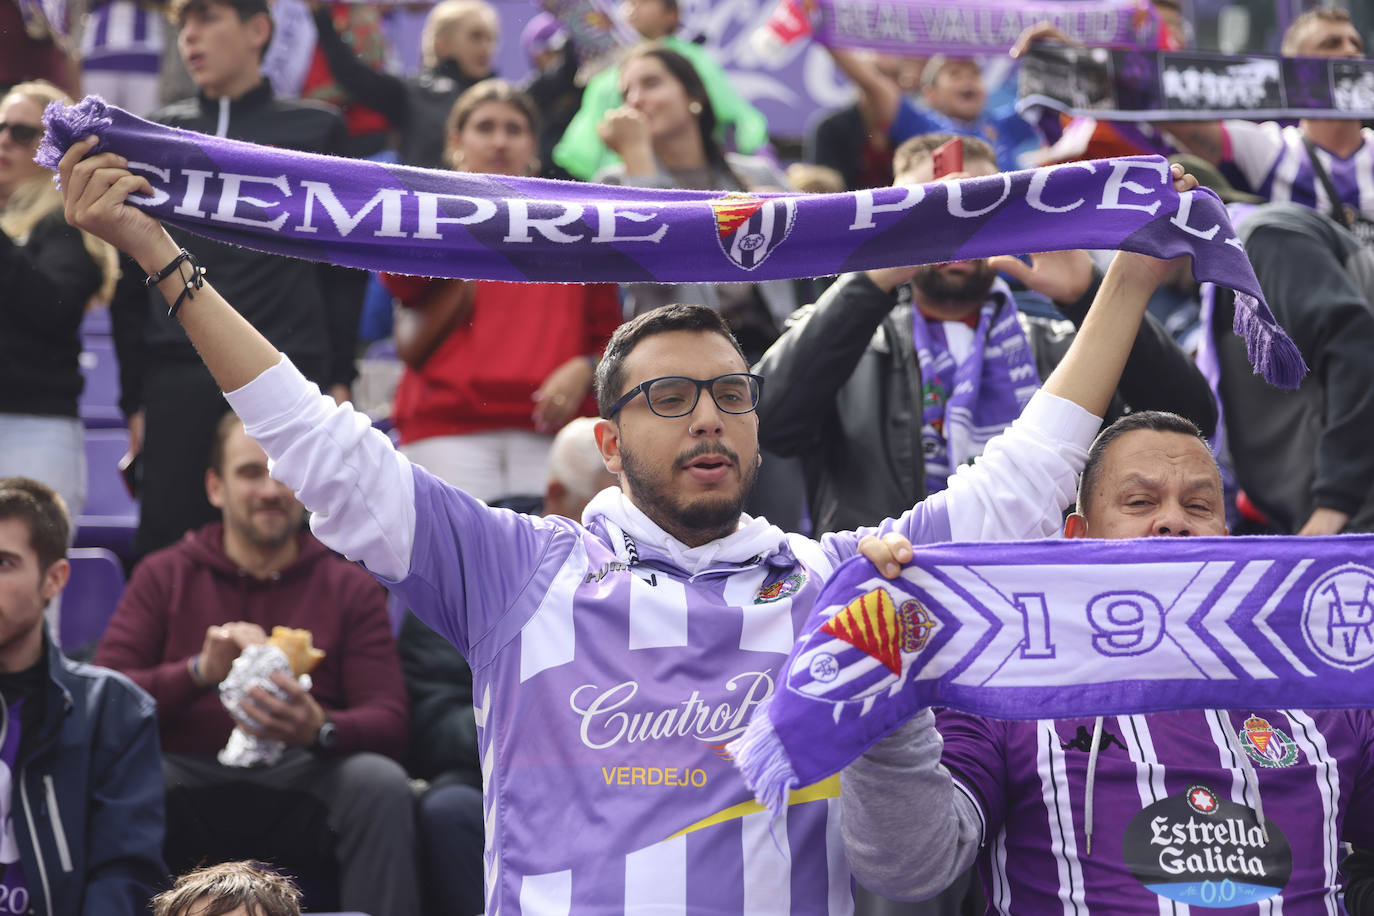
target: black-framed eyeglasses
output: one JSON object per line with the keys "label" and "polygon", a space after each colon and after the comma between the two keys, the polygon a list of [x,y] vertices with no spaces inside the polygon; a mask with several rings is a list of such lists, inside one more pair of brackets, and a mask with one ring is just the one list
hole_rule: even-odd
{"label": "black-framed eyeglasses", "polygon": [[702,389],[708,390],[718,408],[723,412],[731,414],[745,414],[756,410],[764,378],[750,373],[730,373],[705,380],[678,376],[660,377],[643,382],[621,396],[611,407],[606,415],[608,420],[642,392],[651,411],[664,418],[677,418],[689,415],[696,409]]}
{"label": "black-framed eyeglasses", "polygon": [[13,141],[18,144],[26,146],[33,144],[43,133],[43,127],[18,123],[0,122],[0,136],[8,131]]}

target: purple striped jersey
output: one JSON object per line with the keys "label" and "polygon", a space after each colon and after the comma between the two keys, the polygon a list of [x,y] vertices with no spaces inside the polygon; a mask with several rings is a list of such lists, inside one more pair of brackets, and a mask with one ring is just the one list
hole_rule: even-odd
{"label": "purple striped jersey", "polygon": [[82,34],[81,49],[83,69],[92,70],[158,74],[164,46],[164,27],[160,5],[124,0],[110,0],[92,7]]}
{"label": "purple striped jersey", "polygon": [[[536,523],[510,512],[499,515],[416,469],[417,530],[410,577],[394,588],[422,618],[461,648],[472,664],[486,809],[487,913],[505,915],[750,913],[838,915],[852,913],[851,877],[838,829],[838,780],[794,793],[793,803],[775,823],[753,799],[723,748],[775,688],[779,672],[837,554],[799,536],[789,536],[781,549],[748,564],[729,563],[689,576],[600,520],[587,529],[562,519]],[[470,594],[443,594],[459,556]],[[481,525],[483,543],[457,542],[453,532]],[[465,619],[439,611],[466,602]]]}
{"label": "purple striped jersey", "polygon": [[[985,819],[979,864],[991,913],[1079,916],[1100,913],[1176,916],[1215,909],[1244,914],[1342,914],[1337,869],[1341,841],[1374,844],[1374,717],[1367,711],[1189,711],[1105,718],[1091,794],[1087,783],[1094,719],[997,722],[946,710],[936,719],[945,744],[942,760]],[[1086,836],[1091,798],[1091,850]],[[1261,829],[1256,810],[1261,807],[1266,825]]]}
{"label": "purple striped jersey", "polygon": [[[1299,128],[1295,126],[1281,126],[1275,122],[1255,123],[1243,121],[1226,121],[1223,125],[1229,150],[1228,157],[1240,171],[1253,192],[1275,202],[1294,202],[1328,214],[1331,210],[1330,196],[1315,174]],[[1362,132],[1365,143],[1349,157],[1342,159],[1319,147],[1317,153],[1343,205],[1354,210],[1367,219],[1374,220],[1374,132],[1366,127]]]}

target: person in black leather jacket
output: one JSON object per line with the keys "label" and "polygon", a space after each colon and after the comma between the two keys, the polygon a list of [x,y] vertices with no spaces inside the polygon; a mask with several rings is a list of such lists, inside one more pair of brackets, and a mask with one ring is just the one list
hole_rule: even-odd
{"label": "person in black leather jacket", "polygon": [[[215,425],[228,406],[156,290],[144,288],[145,273],[127,258],[110,306],[120,374],[120,406],[130,422],[130,452],[142,455],[143,492],[134,552],[139,556],[174,542],[183,533],[220,517],[205,499],[204,475]],[[176,0],[170,13],[178,25],[178,46],[200,93],[155,112],[150,120],[184,129],[312,153],[340,155],[347,140],[344,122],[336,110],[324,104],[278,98],[259,69],[272,29],[266,0]],[[216,242],[173,229],[173,238],[199,260],[213,284],[230,291],[237,309],[313,380],[341,400],[355,376],[354,359],[362,290],[355,271],[250,250]]]}
{"label": "person in black leather jacket", "polygon": [[[922,375],[913,344],[912,321],[921,316],[902,291],[913,270],[901,268],[845,275],[812,305],[797,312],[785,332],[754,368],[768,380],[759,403],[761,444],[778,454],[802,457],[812,523],[817,534],[875,524],[927,496],[922,427]],[[1108,422],[1129,407],[1170,411],[1190,418],[1209,434],[1216,425],[1216,407],[1204,377],[1158,323],[1147,316],[1128,360]],[[994,266],[1012,273],[1029,287],[1054,299],[1067,321],[1052,321],[1020,316],[1042,379],[1063,356],[1102,279],[1084,252],[1036,255],[1030,267],[1013,258],[995,258]],[[949,138],[927,134],[906,142],[895,154],[897,184],[919,184],[932,178],[930,151]],[[984,166],[996,171],[990,147],[964,137],[965,168]]]}

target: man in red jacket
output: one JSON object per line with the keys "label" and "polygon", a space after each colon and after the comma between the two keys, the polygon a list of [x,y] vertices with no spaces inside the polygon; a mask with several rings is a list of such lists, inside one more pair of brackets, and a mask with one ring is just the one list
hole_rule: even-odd
{"label": "man in red jacket", "polygon": [[[405,771],[396,763],[406,748],[408,725],[406,692],[380,586],[362,569],[335,556],[300,526],[305,510],[287,488],[268,477],[267,456],[231,413],[219,424],[205,484],[211,503],[221,510],[222,520],[186,534],[179,542],[147,557],[136,569],[97,652],[98,663],[124,673],[156,698],[168,798],[167,850],[179,866],[238,858],[264,858],[305,872],[338,869],[340,906],[380,916],[413,916],[417,911],[412,802]],[[310,692],[285,675],[272,675],[284,698],[253,689],[244,708],[261,726],[255,735],[284,742],[287,750],[278,763],[253,769],[224,766],[215,759],[234,726],[215,689],[245,646],[263,642],[274,625],[308,629],[325,656],[313,672]]]}

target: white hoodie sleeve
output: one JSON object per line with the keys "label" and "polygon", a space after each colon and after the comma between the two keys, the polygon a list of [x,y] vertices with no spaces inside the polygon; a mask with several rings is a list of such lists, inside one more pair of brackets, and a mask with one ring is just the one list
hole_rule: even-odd
{"label": "white hoodie sleeve", "polygon": [[391,582],[403,579],[409,571],[415,534],[414,478],[411,463],[397,451],[386,436],[373,428],[368,417],[347,404],[338,405],[305,378],[284,355],[281,361],[244,386],[224,396],[243,422],[248,435],[258,441],[269,456],[272,476],[292,488],[311,513],[311,529],[322,542]]}

